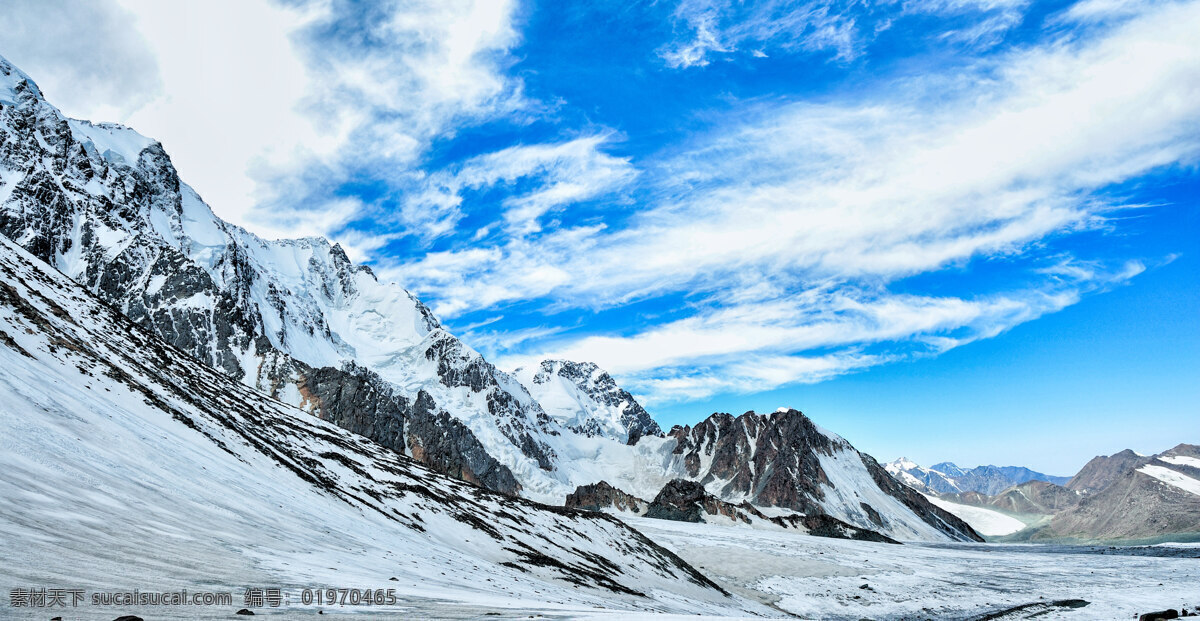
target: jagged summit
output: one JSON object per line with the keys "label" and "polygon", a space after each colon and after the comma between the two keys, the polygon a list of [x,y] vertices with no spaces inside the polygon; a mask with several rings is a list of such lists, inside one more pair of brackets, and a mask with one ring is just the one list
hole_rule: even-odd
{"label": "jagged summit", "polygon": [[661,428],[631,394],[619,387],[612,377],[594,363],[559,360],[545,360],[535,367],[517,369],[513,374],[538,401],[548,414],[568,427],[587,436],[606,436],[627,444],[635,444],[645,435],[663,436]]}
{"label": "jagged summit", "polygon": [[675,426],[667,435],[676,441],[671,466],[685,478],[700,482],[712,494],[730,503],[748,502],[756,506],[785,508],[806,515],[826,514],[850,525],[873,530],[901,540],[949,538],[963,540],[979,540],[978,535],[960,519],[932,505],[923,496],[893,479],[874,459],[856,450],[848,441],[819,427],[797,409],[762,414],[750,411],[738,416],[717,412],[695,426]]}

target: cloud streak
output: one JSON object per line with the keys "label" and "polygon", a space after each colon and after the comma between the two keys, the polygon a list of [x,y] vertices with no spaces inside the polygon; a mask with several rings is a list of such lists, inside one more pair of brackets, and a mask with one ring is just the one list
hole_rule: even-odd
{"label": "cloud streak", "polygon": [[[612,134],[596,134],[558,143],[519,145],[474,157],[451,169],[437,172],[427,178],[422,189],[407,199],[401,211],[401,217],[405,225],[417,228],[424,237],[435,237],[451,232],[463,216],[463,193],[501,187],[508,190],[501,203],[503,223],[516,237],[541,231],[540,218],[572,204],[609,194],[631,182],[638,175],[628,158],[615,157],[604,152],[601,147],[612,138]],[[523,191],[514,188],[520,181],[532,186]]]}

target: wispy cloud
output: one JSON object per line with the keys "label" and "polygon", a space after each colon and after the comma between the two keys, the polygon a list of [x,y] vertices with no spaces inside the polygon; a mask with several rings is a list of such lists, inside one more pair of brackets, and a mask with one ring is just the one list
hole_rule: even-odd
{"label": "wispy cloud", "polygon": [[743,50],[755,56],[766,57],[763,47],[785,50],[830,51],[839,59],[850,59],[858,55],[854,18],[851,13],[852,7],[830,2],[795,2],[787,0],[774,0],[756,3],[745,3],[728,0],[682,0],[673,14],[680,37],[658,51],[668,66],[684,68],[709,65],[714,55]]}
{"label": "wispy cloud", "polygon": [[[532,247],[519,241],[467,251],[430,254],[395,271],[422,290],[437,292],[442,304],[471,309],[549,294],[597,307],[682,288],[719,287],[732,275],[750,272],[792,275],[797,278],[894,278],[936,269],[977,256],[1015,252],[1047,235],[1101,225],[1108,201],[1092,192],[1163,166],[1193,161],[1200,151],[1200,99],[1184,96],[1200,84],[1199,46],[1188,29],[1200,22],[1200,9],[1193,5],[1160,11],[1091,45],[1055,44],[1009,54],[948,79],[911,80],[880,100],[744,108],[733,114],[750,120],[696,141],[692,148],[653,166],[658,205],[639,214],[628,228],[578,227],[557,230]],[[536,266],[569,266],[577,278],[521,286],[521,275]],[[462,286],[468,281],[508,292],[500,297]],[[454,273],[426,268],[454,263]]]}
{"label": "wispy cloud", "polygon": [[[595,198],[617,190],[631,181],[637,173],[628,158],[614,157],[601,150],[612,134],[595,134],[557,143],[514,146],[471,158],[449,170],[437,171],[424,181],[422,189],[407,198],[400,214],[404,224],[415,228],[429,238],[451,232],[464,214],[462,193],[466,190],[480,190],[504,185],[508,190],[502,201],[502,221],[512,234],[519,235],[541,231],[540,218],[574,203]],[[526,182],[524,191],[515,187],[518,182]]]}
{"label": "wispy cloud", "polygon": [[628,336],[597,335],[559,343],[545,342],[548,353],[502,360],[510,366],[528,366],[542,357],[592,360],[616,374],[651,403],[700,398],[727,392],[755,392],[798,382],[814,382],[852,371],[916,356],[935,355],[982,338],[991,338],[1013,327],[1076,303],[1085,294],[1123,283],[1146,269],[1133,261],[1110,270],[1096,265],[1084,270],[1061,263],[1051,270],[1056,277],[1040,283],[1039,287],[967,299],[891,293],[884,288],[823,287],[768,299],[750,300],[709,310]]}
{"label": "wispy cloud", "polygon": [[740,52],[759,58],[769,57],[768,51],[787,53],[822,53],[839,62],[851,61],[863,55],[865,49],[879,33],[888,30],[896,20],[912,15],[936,16],[956,20],[957,26],[947,28],[939,36],[945,40],[969,46],[987,47],[996,44],[1008,30],[1020,23],[1030,0],[917,0],[882,2],[875,5],[817,0],[770,0],[763,2],[740,2],[732,0],[680,0],[673,12],[676,37],[659,49],[659,55],[668,66],[674,68],[702,67]]}

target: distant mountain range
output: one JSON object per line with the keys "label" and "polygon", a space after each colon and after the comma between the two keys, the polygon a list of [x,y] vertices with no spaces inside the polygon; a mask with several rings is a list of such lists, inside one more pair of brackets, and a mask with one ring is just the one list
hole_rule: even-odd
{"label": "distant mountain range", "polygon": [[925,493],[946,494],[966,492],[977,492],[988,495],[995,495],[1012,486],[1029,481],[1044,481],[1060,485],[1066,484],[1070,477],[1049,475],[1018,466],[1005,466],[1001,467],[989,465],[965,469],[950,462],[942,462],[926,468],[902,457],[885,465],[888,472],[897,477],[907,485]]}
{"label": "distant mountain range", "polygon": [[[1010,540],[1069,540],[1073,541],[1154,540],[1169,537],[1200,538],[1200,446],[1183,444],[1154,456],[1145,456],[1128,449],[1109,456],[1094,457],[1073,478],[1049,477],[1024,468],[983,467],[983,476],[972,476],[973,472],[942,463],[927,469],[903,459],[888,464],[888,469],[906,484],[939,501],[938,505],[955,513],[987,535],[1001,535]],[[1024,479],[994,493],[988,493],[1003,481],[1002,474]],[[1021,521],[1014,529],[1011,517]]]}

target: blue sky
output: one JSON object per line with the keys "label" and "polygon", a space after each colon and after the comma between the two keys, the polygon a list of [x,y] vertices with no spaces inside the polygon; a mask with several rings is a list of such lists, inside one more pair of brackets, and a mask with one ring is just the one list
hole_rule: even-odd
{"label": "blue sky", "polygon": [[121,121],[163,141],[183,175],[220,215],[266,236],[326,235],[429,303],[449,327],[503,368],[551,357],[591,360],[610,370],[664,425],[692,423],[712,412],[795,406],[879,458],[1024,465],[1069,474],[1094,454],[1129,448],[1150,453],[1200,438],[1200,219],[1196,216],[1200,141],[1200,3],[1141,0],[1030,1],[1026,0],[546,2],[121,2],[16,3],[6,12],[1,52],[37,79],[49,98],[74,117]]}

